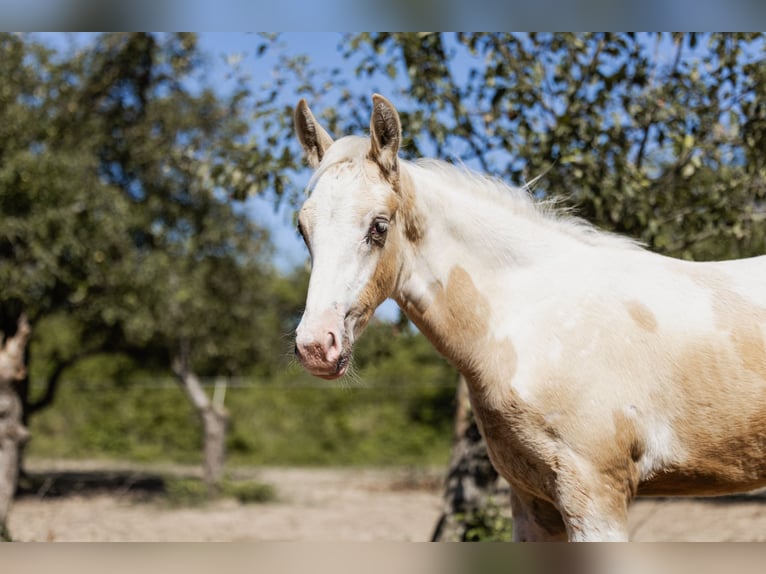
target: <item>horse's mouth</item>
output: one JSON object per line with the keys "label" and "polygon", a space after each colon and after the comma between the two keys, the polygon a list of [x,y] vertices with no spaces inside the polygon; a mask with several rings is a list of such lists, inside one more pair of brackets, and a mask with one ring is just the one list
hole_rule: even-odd
{"label": "horse's mouth", "polygon": [[309,372],[313,375],[326,380],[334,380],[340,378],[346,374],[350,363],[350,353],[343,353],[341,355],[331,371],[327,371]]}

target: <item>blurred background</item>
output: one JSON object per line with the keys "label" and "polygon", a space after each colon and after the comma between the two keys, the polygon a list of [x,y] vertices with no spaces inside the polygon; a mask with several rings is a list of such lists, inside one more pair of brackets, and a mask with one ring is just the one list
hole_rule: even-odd
{"label": "blurred background", "polygon": [[[0,35],[0,324],[3,361],[16,369],[0,380],[0,430],[6,455],[0,464],[0,517],[6,537],[62,538],[61,530],[24,531],[21,519],[7,527],[12,494],[49,497],[93,485],[195,500],[267,501],[280,497],[273,484],[291,477],[252,471],[264,468],[394,469],[384,487],[429,492],[423,524],[435,524],[454,439],[463,437],[456,423],[458,376],[389,301],[356,345],[354,374],[340,383],[326,384],[305,375],[292,361],[292,334],[302,311],[308,276],[307,258],[292,219],[309,175],[292,132],[292,107],[303,96],[333,136],[367,131],[372,92],[384,93],[400,110],[404,132],[402,157],[434,156],[488,172],[519,186],[541,175],[532,192],[537,198],[559,197],[579,215],[606,229],[630,235],[657,252],[692,260],[744,257],[766,253],[766,39],[761,33],[292,33],[4,33]],[[470,528],[474,538],[503,539],[511,530],[503,509],[491,505]],[[383,487],[378,475],[369,475],[369,493]],[[340,473],[339,482],[367,475]]]}

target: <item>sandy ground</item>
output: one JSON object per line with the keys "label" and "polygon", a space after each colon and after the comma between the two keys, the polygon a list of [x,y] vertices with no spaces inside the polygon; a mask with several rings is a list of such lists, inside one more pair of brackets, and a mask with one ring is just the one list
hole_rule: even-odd
{"label": "sandy ground", "polygon": [[[9,526],[15,540],[24,541],[424,541],[429,539],[442,506],[439,471],[343,469],[257,469],[246,475],[277,487],[278,501],[265,504],[242,505],[234,501],[221,501],[204,507],[175,509],[155,500],[136,497],[129,489],[62,496],[26,496],[16,501],[9,516]],[[639,541],[766,541],[766,499],[739,499],[730,500],[638,499],[629,513],[631,540]],[[69,467],[87,470],[88,464],[73,465]]]}

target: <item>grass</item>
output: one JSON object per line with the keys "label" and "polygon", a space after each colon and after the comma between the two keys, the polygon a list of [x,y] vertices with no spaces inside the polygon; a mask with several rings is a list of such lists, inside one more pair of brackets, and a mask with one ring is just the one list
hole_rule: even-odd
{"label": "grass", "polygon": [[233,498],[243,504],[265,503],[277,501],[277,496],[276,489],[270,484],[262,483],[252,480],[237,481],[227,480],[222,483],[222,493],[224,497]]}
{"label": "grass", "polygon": [[223,479],[216,492],[211,495],[205,482],[201,478],[185,477],[166,477],[165,482],[165,502],[172,507],[195,507],[202,506],[214,500],[221,499],[233,499],[243,504],[256,504],[272,502],[278,499],[276,490],[272,485],[252,480],[241,480]]}
{"label": "grass", "polygon": [[[227,439],[227,464],[238,466],[429,466],[448,464],[451,443],[454,391],[450,388],[431,385],[421,386],[329,388],[274,383],[231,389],[227,394],[227,408],[231,416]],[[27,455],[41,458],[72,459],[116,458],[140,463],[167,462],[198,465],[201,461],[201,430],[198,417],[176,388],[113,387],[109,385],[92,389],[63,386],[55,407],[34,416],[29,423],[32,437],[27,450]]]}
{"label": "grass", "polygon": [[188,478],[170,477],[165,479],[165,502],[172,507],[194,507],[201,506],[208,503],[210,499],[207,486],[201,479],[195,478]]}

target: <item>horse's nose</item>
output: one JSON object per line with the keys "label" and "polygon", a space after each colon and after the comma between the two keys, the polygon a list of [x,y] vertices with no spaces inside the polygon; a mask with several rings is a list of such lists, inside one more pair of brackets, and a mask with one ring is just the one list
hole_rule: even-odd
{"label": "horse's nose", "polygon": [[321,331],[317,334],[307,333],[299,329],[296,335],[295,348],[295,354],[302,364],[311,372],[333,370],[337,368],[341,355],[341,336],[334,330],[327,330]]}

